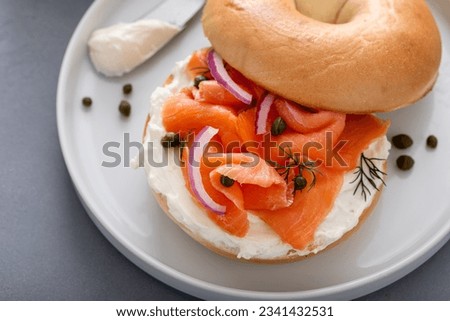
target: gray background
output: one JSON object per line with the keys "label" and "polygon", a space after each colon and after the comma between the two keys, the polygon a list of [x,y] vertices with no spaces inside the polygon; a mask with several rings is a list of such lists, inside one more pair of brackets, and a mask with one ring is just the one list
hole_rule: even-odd
{"label": "gray background", "polygon": [[[0,138],[0,300],[183,300],[196,299],[169,287],[143,272],[126,259],[105,239],[86,214],[73,188],[60,151],[56,125],[55,102],[58,75],[65,49],[75,27],[92,0],[0,0]],[[394,284],[360,299],[367,300],[450,300],[450,244],[447,244],[423,266]]]}

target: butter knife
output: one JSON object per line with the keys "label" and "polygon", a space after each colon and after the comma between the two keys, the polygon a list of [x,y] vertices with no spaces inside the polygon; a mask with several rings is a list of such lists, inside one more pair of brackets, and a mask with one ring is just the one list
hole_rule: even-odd
{"label": "butter knife", "polygon": [[114,77],[119,77],[131,71],[149,59],[179,33],[185,28],[188,23],[203,6],[206,0],[164,0],[156,3],[151,10],[138,20],[131,23],[121,23],[105,28],[99,29],[93,32],[88,42],[89,54],[92,62],[97,71],[107,76]]}

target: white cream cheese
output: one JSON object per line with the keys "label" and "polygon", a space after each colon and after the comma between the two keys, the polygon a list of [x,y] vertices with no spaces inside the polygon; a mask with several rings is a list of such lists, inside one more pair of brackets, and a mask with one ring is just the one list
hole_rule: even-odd
{"label": "white cream cheese", "polygon": [[137,67],[152,56],[162,47],[178,33],[180,29],[176,26],[157,20],[141,20],[136,22],[127,24],[122,23],[110,27],[97,30],[92,34],[88,42],[90,56],[92,62],[97,70],[107,76],[121,76]]}
{"label": "white cream cheese", "polygon": [[[169,165],[164,167],[150,166],[147,157],[150,154],[154,162],[160,162],[165,151],[159,142],[166,132],[162,124],[161,110],[166,99],[181,88],[191,85],[185,71],[185,67],[190,58],[177,64],[172,74],[174,77],[172,83],[166,87],[157,88],[152,95],[150,112],[151,118],[148,126],[144,144],[145,164],[149,185],[156,193],[160,193],[166,196],[168,207],[172,215],[181,225],[185,226],[201,238],[220,248],[223,246],[236,252],[238,257],[248,259],[274,259],[287,255],[306,255],[318,252],[339,239],[358,224],[359,218],[364,211],[371,203],[375,194],[369,195],[366,200],[358,193],[353,195],[355,185],[350,183],[354,178],[353,171],[345,174],[343,186],[336,200],[332,210],[316,231],[314,243],[314,251],[293,249],[291,245],[284,243],[276,233],[258,217],[249,213],[250,228],[245,238],[240,238],[226,233],[216,225],[194,201],[185,186],[184,179],[173,152],[169,152]],[[388,158],[390,144],[387,139],[383,137],[372,143],[364,153],[367,157]],[[378,187],[382,186],[380,181]]]}

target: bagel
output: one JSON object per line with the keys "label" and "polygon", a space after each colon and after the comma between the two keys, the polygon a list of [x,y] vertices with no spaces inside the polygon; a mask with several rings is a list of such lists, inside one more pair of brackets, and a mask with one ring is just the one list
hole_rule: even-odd
{"label": "bagel", "polygon": [[441,59],[441,39],[436,23],[424,0],[245,0],[207,0],[202,19],[204,32],[214,48],[228,63],[249,79],[275,94],[309,107],[346,113],[388,112],[416,102],[431,90],[436,80]]}
{"label": "bagel", "polygon": [[[180,228],[195,240],[207,248],[221,255],[231,258],[258,263],[280,263],[291,262],[306,258],[337,245],[354,232],[373,210],[379,198],[383,186],[382,181],[377,181],[375,187],[365,200],[361,194],[353,195],[355,186],[352,182],[354,178],[353,169],[345,172],[344,181],[334,204],[316,230],[312,241],[307,247],[297,248],[286,242],[268,225],[251,211],[247,211],[250,227],[245,236],[239,237],[231,234],[221,228],[208,216],[204,206],[197,201],[195,195],[189,192],[182,169],[177,161],[179,151],[175,149],[165,149],[161,144],[161,139],[168,133],[164,123],[164,109],[170,99],[187,87],[192,88],[193,82],[189,74],[188,64],[190,57],[184,61],[177,64],[164,86],[157,88],[152,95],[150,112],[144,127],[144,165],[148,182],[153,194],[163,210]],[[362,151],[369,157],[387,159],[390,146],[385,135],[381,135]],[[152,166],[149,156],[158,160],[168,154],[169,161],[168,166]],[[383,171],[386,167],[385,161],[380,164]]]}

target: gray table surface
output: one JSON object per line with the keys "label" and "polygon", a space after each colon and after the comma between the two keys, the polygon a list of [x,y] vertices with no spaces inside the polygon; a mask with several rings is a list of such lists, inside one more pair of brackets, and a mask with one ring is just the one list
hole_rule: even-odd
{"label": "gray table surface", "polygon": [[[1,115],[0,120],[0,177],[0,300],[190,300],[195,298],[180,292],[158,281],[135,266],[116,250],[102,235],[89,218],[77,197],[64,163],[58,141],[55,110],[55,102],[58,74],[66,46],[77,24],[93,0],[0,0],[0,87],[2,91],[0,98]],[[415,271],[390,286],[362,298],[364,300],[450,300],[450,244],[448,244],[427,262]]]}

